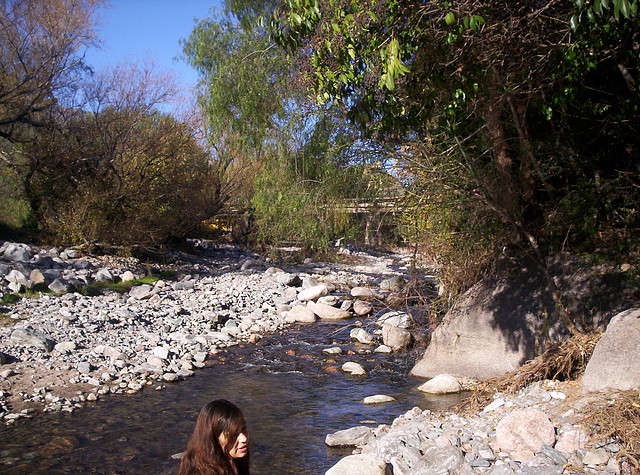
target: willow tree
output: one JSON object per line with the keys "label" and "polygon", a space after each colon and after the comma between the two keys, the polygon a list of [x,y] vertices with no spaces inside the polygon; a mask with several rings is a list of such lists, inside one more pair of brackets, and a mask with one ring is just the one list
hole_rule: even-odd
{"label": "willow tree", "polygon": [[[325,249],[334,234],[349,232],[348,218],[339,202],[346,197],[357,197],[368,184],[361,173],[352,173],[354,167],[379,156],[379,152],[365,146],[338,112],[328,107],[319,107],[308,100],[307,90],[296,80],[294,60],[283,47],[273,42],[265,25],[265,18],[272,13],[275,2],[230,1],[221,15],[200,21],[183,47],[188,60],[200,73],[199,101],[208,121],[209,138],[219,158],[228,164],[229,180],[237,180],[237,188],[231,199],[236,207],[253,207],[257,224],[256,238],[260,243],[271,244],[295,241],[312,250]],[[365,152],[356,155],[357,149]]]}

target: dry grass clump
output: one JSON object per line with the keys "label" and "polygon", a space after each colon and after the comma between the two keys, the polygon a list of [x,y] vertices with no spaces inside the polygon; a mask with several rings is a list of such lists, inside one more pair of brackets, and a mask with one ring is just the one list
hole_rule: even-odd
{"label": "dry grass clump", "polygon": [[612,437],[622,442],[623,446],[619,456],[626,457],[633,466],[632,473],[636,474],[640,473],[640,391],[632,390],[618,392],[605,402],[600,401],[591,403],[582,411],[585,415],[584,425],[593,429],[600,440]]}
{"label": "dry grass clump", "polygon": [[498,378],[494,378],[477,384],[471,397],[461,403],[456,409],[465,412],[476,412],[484,408],[492,401],[492,397],[496,392],[513,393],[536,381],[549,380],[573,380],[583,372],[602,333],[591,333],[589,334],[578,334],[563,342],[552,346],[541,355],[516,370]]}

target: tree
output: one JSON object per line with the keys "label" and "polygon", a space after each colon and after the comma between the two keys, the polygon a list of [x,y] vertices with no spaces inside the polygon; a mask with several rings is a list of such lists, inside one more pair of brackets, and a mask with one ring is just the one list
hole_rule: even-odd
{"label": "tree", "polygon": [[[20,140],[25,127],[41,126],[43,112],[74,94],[79,79],[86,71],[82,56],[83,49],[95,43],[95,33],[93,29],[93,16],[96,9],[105,0],[0,0],[0,137],[14,142]],[[9,155],[2,153],[3,160],[10,161]]]}
{"label": "tree", "polygon": [[[522,238],[539,250],[541,238],[551,247],[566,228],[548,233],[552,206],[571,194],[580,181],[593,179],[593,169],[603,170],[606,153],[617,150],[616,171],[609,165],[606,179],[617,180],[623,175],[637,185],[638,138],[628,126],[638,122],[639,102],[634,76],[638,72],[637,37],[638,26],[637,2],[626,0],[588,3],[515,1],[508,4],[492,0],[452,2],[444,1],[415,2],[334,0],[329,2],[289,1],[273,16],[274,39],[296,52],[302,74],[319,102],[341,102],[353,120],[387,143],[403,144],[408,164],[417,167],[423,175],[428,170],[438,170],[428,178],[441,181],[443,189],[455,190],[472,211],[491,214],[511,230],[502,239]],[[637,208],[634,223],[628,220],[625,226],[637,226]],[[575,177],[575,164],[581,162],[579,176]],[[631,203],[635,195],[632,191],[624,201]],[[595,149],[593,137],[603,138]],[[584,241],[585,235],[576,236],[576,242]],[[558,153],[557,142],[565,149]]]}
{"label": "tree", "polygon": [[193,126],[157,111],[156,106],[172,95],[172,85],[149,70],[122,67],[93,77],[82,90],[85,100],[85,109],[52,108],[47,127],[39,128],[35,138],[24,150],[29,162],[29,171],[26,175],[26,191],[39,222],[53,240],[63,243],[101,243],[152,246],[163,244],[170,237],[184,237],[218,209],[217,183],[209,153],[198,143]]}
{"label": "tree", "polygon": [[[593,251],[607,248],[627,256],[639,250],[632,237],[640,228],[640,199],[639,140],[634,126],[640,121],[640,95],[636,86],[640,62],[638,2],[634,0],[586,1],[451,1],[401,2],[394,0],[354,1],[285,0],[271,20],[274,39],[295,53],[303,77],[319,103],[340,103],[368,134],[396,147],[413,207],[408,217],[413,229],[444,263],[444,278],[455,292],[469,287],[503,250],[529,248],[545,272],[545,254],[556,250]],[[548,272],[546,277],[563,319],[571,329],[574,323],[563,309],[562,298]]]}
{"label": "tree", "polygon": [[[342,209],[334,203],[347,196],[358,196],[366,187],[365,179],[357,178],[350,168],[381,154],[362,144],[362,139],[335,110],[314,106],[292,75],[295,66],[285,50],[271,41],[264,25],[264,16],[271,13],[275,2],[232,1],[226,3],[227,8],[222,16],[201,21],[184,45],[187,58],[201,74],[200,104],[208,120],[208,134],[218,159],[228,164],[229,173],[243,179],[231,200],[238,208],[253,207],[258,230],[256,236],[260,244],[272,244],[285,241],[299,240],[309,249],[325,249],[334,233],[344,231],[347,222]],[[367,151],[358,155],[354,153],[357,148]]]}

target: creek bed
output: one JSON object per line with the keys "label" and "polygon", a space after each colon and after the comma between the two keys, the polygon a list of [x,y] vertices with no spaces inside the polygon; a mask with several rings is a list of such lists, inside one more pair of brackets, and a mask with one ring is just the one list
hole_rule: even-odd
{"label": "creek bed", "polygon": [[[151,386],[139,394],[107,398],[72,413],[37,413],[32,420],[21,421],[14,425],[0,428],[0,474],[46,473],[101,474],[174,474],[179,462],[170,456],[183,450],[200,408],[208,401],[217,398],[227,398],[241,407],[248,422],[253,474],[322,474],[352,449],[328,448],[324,442],[326,434],[361,424],[390,424],[394,418],[415,406],[425,409],[442,410],[460,401],[465,395],[431,396],[415,390],[422,381],[406,376],[414,361],[415,354],[358,354],[357,350],[365,347],[349,342],[349,331],[355,321],[344,321],[295,326],[283,333],[266,336],[256,345],[239,345],[208,360],[207,365],[192,378],[178,384],[168,384],[164,390],[156,391]],[[365,377],[352,377],[339,369],[345,361],[356,361],[368,370]],[[364,397],[382,393],[395,397],[395,402],[373,405],[361,404]],[[331,356],[322,353],[323,349],[337,344],[343,348],[343,355]],[[350,348],[357,354],[346,354]]]}

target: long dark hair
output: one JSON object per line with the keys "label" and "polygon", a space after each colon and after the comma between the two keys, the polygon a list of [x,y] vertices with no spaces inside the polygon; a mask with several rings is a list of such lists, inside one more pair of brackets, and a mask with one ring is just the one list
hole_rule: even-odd
{"label": "long dark hair", "polygon": [[[178,471],[178,475],[249,475],[249,466],[250,458],[248,449],[245,457],[233,459],[229,454],[229,448],[233,446],[238,436],[242,433],[247,435],[246,422],[239,408],[229,401],[223,399],[219,399],[210,402],[201,409],[193,432],[181,461]],[[223,433],[227,440],[226,447],[220,446],[219,437]]]}

